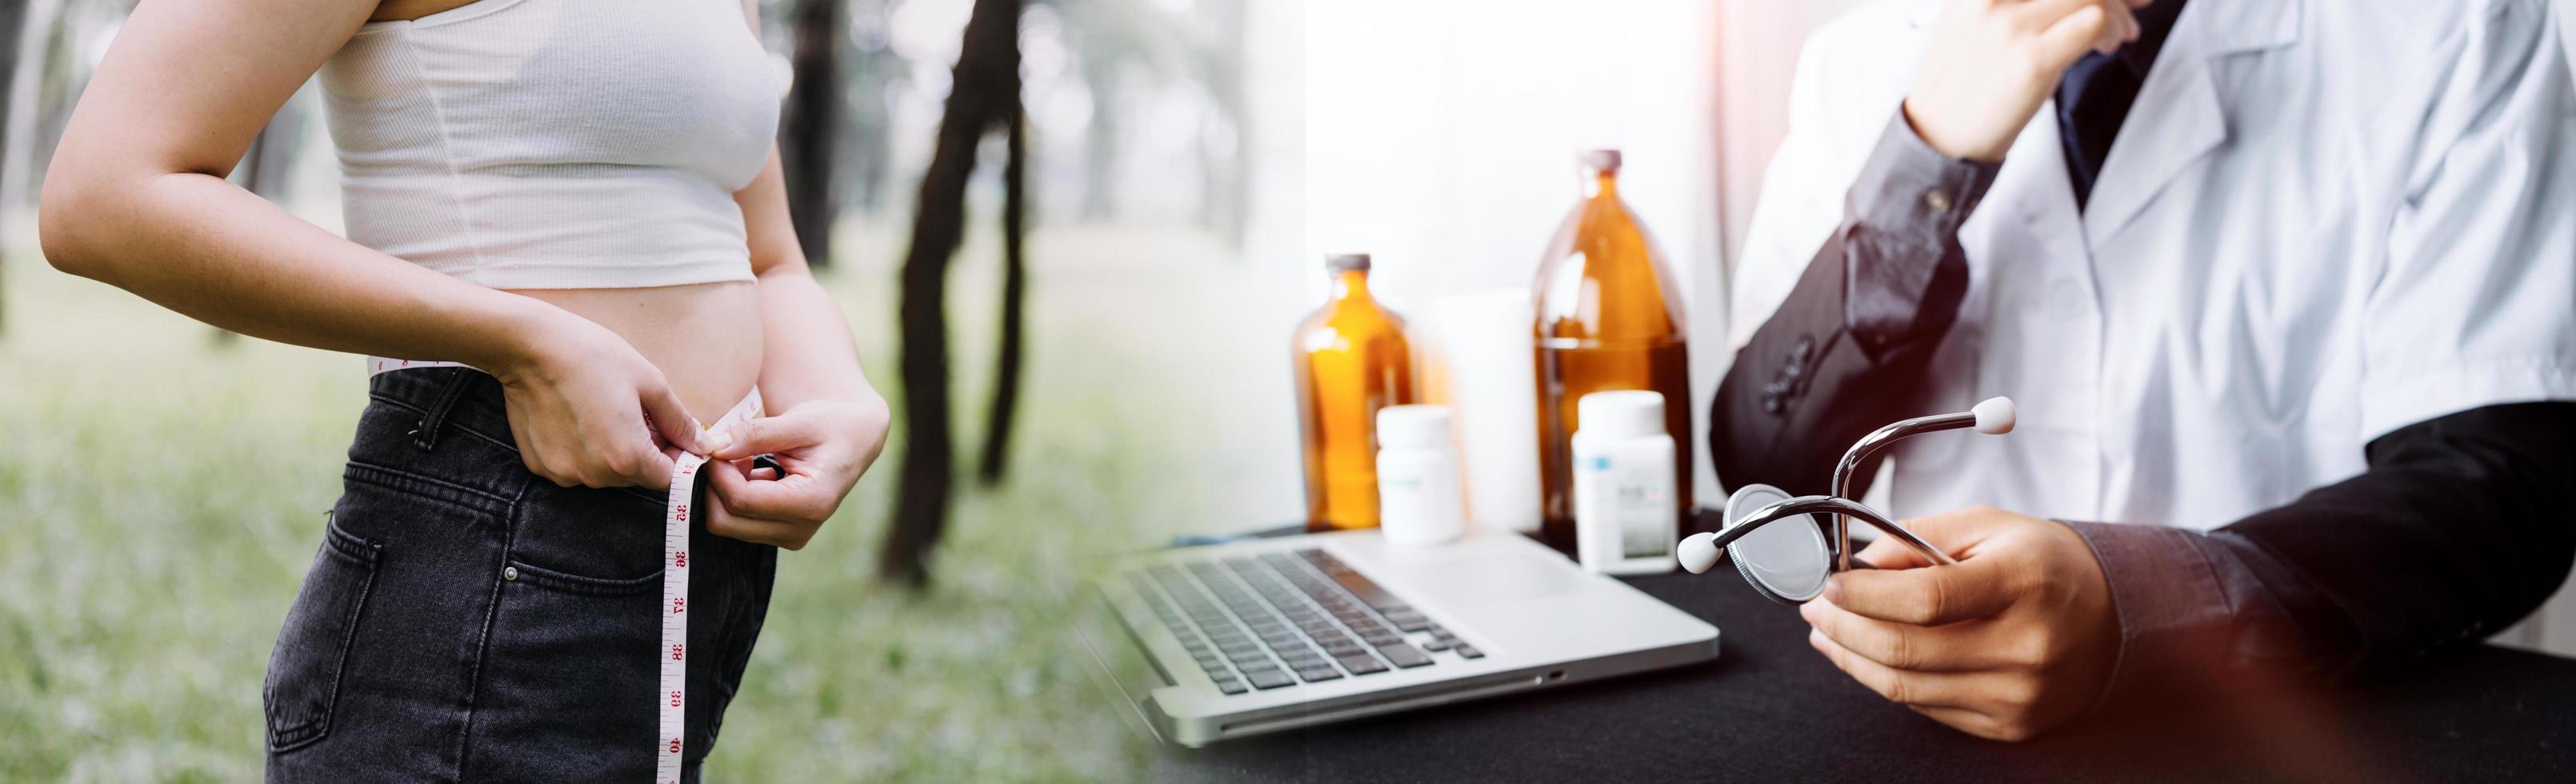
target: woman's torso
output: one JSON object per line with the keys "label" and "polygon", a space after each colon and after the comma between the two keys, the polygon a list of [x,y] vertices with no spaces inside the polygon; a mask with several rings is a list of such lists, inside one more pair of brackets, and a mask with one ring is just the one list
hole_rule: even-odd
{"label": "woman's torso", "polygon": [[735,0],[437,0],[427,3],[388,3],[324,68],[321,75],[343,172],[344,208],[351,240],[467,281],[543,300],[616,331],[664,372],[694,414],[712,421],[750,390],[760,370],[761,328],[741,215],[731,196],[759,173],[775,130],[780,83]]}

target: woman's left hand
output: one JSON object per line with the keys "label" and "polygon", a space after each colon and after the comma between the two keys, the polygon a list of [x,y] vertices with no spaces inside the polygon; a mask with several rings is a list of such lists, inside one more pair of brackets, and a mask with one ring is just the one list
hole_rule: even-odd
{"label": "woman's left hand", "polygon": [[[709,533],[797,551],[808,543],[883,450],[891,417],[883,401],[873,396],[864,400],[814,400],[799,404],[775,416],[750,419],[711,431],[699,437],[700,445],[708,450],[713,503],[706,519]],[[773,478],[765,468],[754,474],[749,459],[765,453],[772,455],[785,471]]]}

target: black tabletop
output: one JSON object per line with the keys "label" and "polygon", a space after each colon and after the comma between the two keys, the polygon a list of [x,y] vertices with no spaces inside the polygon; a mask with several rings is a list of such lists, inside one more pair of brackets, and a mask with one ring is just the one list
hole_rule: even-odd
{"label": "black tabletop", "polygon": [[2246,694],[2221,707],[2092,718],[2021,744],[1990,742],[1959,733],[1884,700],[1843,675],[1804,642],[1808,630],[1793,609],[1760,599],[1727,568],[1702,576],[1677,573],[1630,579],[1631,584],[1721,628],[1721,656],[1707,664],[1223,743],[1200,749],[1165,746],[1154,762],[1154,778],[1177,781],[1325,781],[1540,780],[1597,781],[1710,780],[2323,780],[2576,781],[2576,661],[2489,645],[2409,680],[2362,686]]}

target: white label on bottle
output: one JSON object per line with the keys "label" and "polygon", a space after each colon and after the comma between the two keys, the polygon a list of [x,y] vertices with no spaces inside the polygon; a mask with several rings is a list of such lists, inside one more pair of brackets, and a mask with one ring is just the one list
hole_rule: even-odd
{"label": "white label on bottle", "polygon": [[1670,469],[1645,460],[1615,461],[1607,455],[1591,457],[1585,468],[1599,475],[1597,486],[1607,491],[1601,507],[1612,530],[1604,538],[1607,543],[1615,542],[1621,559],[1655,558],[1669,554],[1675,529]]}

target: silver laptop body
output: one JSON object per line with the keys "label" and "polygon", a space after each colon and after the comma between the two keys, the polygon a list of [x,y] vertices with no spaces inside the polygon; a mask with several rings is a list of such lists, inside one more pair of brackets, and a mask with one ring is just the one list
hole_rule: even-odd
{"label": "silver laptop body", "polygon": [[1391,545],[1375,531],[1351,531],[1243,541],[1151,553],[1115,568],[1097,584],[1115,621],[1085,625],[1084,642],[1134,711],[1131,716],[1155,737],[1185,746],[1712,660],[1719,654],[1718,629],[1615,580],[1583,571],[1567,558],[1521,535],[1483,532],[1434,548]]}

